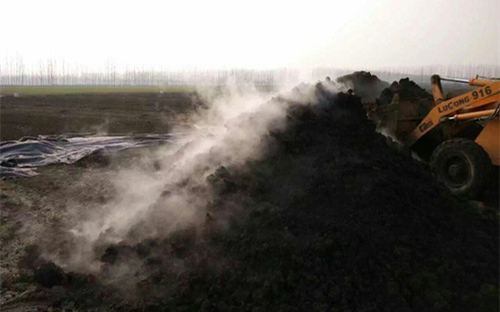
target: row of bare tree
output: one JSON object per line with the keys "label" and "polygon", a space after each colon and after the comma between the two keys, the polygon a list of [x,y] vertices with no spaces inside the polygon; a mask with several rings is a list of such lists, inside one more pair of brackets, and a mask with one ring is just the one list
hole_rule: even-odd
{"label": "row of bare tree", "polygon": [[178,70],[174,71],[162,70],[146,70],[131,68],[121,72],[116,71],[106,72],[79,70],[78,72],[56,73],[48,70],[20,72],[16,71],[12,72],[1,72],[0,77],[0,85],[30,85],[34,86],[55,85],[90,85],[113,86],[133,85],[140,86],[185,85],[218,85],[223,84],[230,80],[237,82],[249,82],[258,85],[277,85],[285,81],[296,79],[298,78],[298,72],[287,70],[248,70],[242,69],[199,71],[193,70]]}
{"label": "row of bare tree", "polygon": [[[94,67],[70,64],[62,60],[50,59],[28,67],[20,56],[3,59],[0,69],[0,85],[31,85],[35,86],[52,85],[93,85],[116,86],[126,85],[149,86],[178,85],[218,85],[223,84],[230,80],[237,82],[253,83],[257,85],[281,85],[286,83],[322,79],[327,76],[335,77],[353,72],[353,69],[344,69],[325,67],[308,70],[284,69],[266,70],[238,69],[204,70],[189,69],[181,70],[171,70],[163,68],[146,68],[142,66],[128,66],[118,69],[113,63],[109,62],[99,67]],[[500,65],[456,65],[454,66],[396,67],[390,68],[380,68],[372,71],[382,79],[390,81],[405,77],[409,77],[419,83],[426,83],[431,75],[436,73],[442,76],[469,78],[477,75],[489,77],[500,77]]]}

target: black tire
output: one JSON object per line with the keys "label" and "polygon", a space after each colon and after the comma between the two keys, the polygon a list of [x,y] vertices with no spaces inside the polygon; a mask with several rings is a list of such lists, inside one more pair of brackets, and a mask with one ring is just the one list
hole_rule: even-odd
{"label": "black tire", "polygon": [[456,196],[469,199],[475,199],[485,190],[488,185],[492,168],[492,164],[488,155],[481,146],[468,139],[458,138],[442,142],[434,151],[431,156],[430,165],[440,181],[442,181],[451,191]]}

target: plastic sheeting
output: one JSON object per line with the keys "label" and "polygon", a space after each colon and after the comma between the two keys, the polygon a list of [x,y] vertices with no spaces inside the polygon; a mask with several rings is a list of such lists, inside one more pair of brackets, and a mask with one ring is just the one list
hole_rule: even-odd
{"label": "plastic sheeting", "polygon": [[159,135],[110,136],[88,135],[83,135],[79,134],[75,135],[67,134],[68,135],[48,136],[39,136],[36,138],[24,138],[18,141],[4,141],[0,142],[0,179],[23,177],[29,177],[37,174],[35,170],[36,167],[59,163],[71,164],[93,153],[100,151],[118,151],[131,148],[145,147],[174,142],[176,136],[171,134]]}

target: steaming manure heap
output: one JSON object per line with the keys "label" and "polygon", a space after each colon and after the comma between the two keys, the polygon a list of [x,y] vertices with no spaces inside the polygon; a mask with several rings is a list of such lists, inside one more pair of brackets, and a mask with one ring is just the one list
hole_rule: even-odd
{"label": "steaming manure heap", "polygon": [[[450,196],[447,190],[437,182],[426,167],[409,156],[387,145],[385,137],[375,131],[375,126],[367,117],[360,98],[354,95],[329,92],[328,81],[312,86],[319,103],[304,105],[290,103],[285,130],[271,133],[268,150],[261,160],[248,162],[243,168],[220,167],[207,180],[216,197],[209,205],[203,225],[181,230],[164,239],[150,239],[135,245],[111,245],[103,251],[101,260],[111,267],[120,263],[120,259],[135,257],[148,272],[134,286],[134,296],[128,301],[123,301],[123,295],[114,294],[95,279],[63,273],[49,264],[39,266],[57,273],[71,288],[69,299],[84,307],[98,307],[104,303],[110,310],[236,311],[498,311],[499,242],[497,218],[485,218]],[[240,207],[237,213],[233,213],[234,207]],[[223,218],[225,226],[219,224]]]}
{"label": "steaming manure heap", "polygon": [[380,96],[382,91],[389,87],[388,83],[379,79],[376,75],[372,75],[370,72],[362,71],[358,71],[351,74],[345,75],[337,78],[337,82],[346,85],[350,87],[354,93],[362,98],[362,102],[367,102],[374,101]]}

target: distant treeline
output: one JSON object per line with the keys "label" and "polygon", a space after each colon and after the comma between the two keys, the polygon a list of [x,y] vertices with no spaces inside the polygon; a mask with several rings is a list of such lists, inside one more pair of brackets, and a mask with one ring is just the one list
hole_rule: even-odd
{"label": "distant treeline", "polygon": [[409,67],[403,67],[368,69],[357,68],[351,69],[344,68],[324,67],[307,70],[287,69],[262,70],[242,69],[202,70],[191,69],[185,70],[176,70],[126,66],[119,69],[110,62],[96,69],[83,66],[72,65],[62,61],[52,60],[41,62],[35,66],[26,66],[20,57],[2,61],[0,69],[0,85],[21,85],[30,86],[63,85],[138,86],[191,85],[220,85],[232,81],[239,83],[249,83],[272,86],[323,79],[327,76],[334,77],[350,73],[356,70],[369,70],[384,80],[389,81],[396,80],[402,77],[409,77],[418,83],[427,83],[431,74],[438,74],[442,76],[468,78],[477,76],[500,77],[500,65],[473,65]]}
{"label": "distant treeline", "polygon": [[284,81],[295,80],[298,78],[298,73],[294,71],[284,69],[276,70],[251,70],[241,69],[219,70],[167,70],[132,68],[121,71],[96,71],[81,69],[75,72],[65,72],[55,71],[49,67],[36,72],[31,71],[26,73],[20,72],[16,72],[0,73],[0,85],[24,85],[28,86],[71,85],[108,86],[135,86],[192,85],[219,85],[227,83],[229,80],[233,80],[237,83],[244,82],[249,82],[259,85],[278,85]]}

